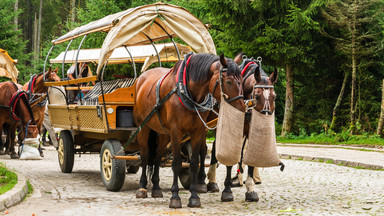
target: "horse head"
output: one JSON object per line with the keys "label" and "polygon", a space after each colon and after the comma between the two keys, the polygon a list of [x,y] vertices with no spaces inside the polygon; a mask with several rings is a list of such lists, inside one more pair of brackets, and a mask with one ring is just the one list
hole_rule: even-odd
{"label": "horse head", "polygon": [[60,81],[60,77],[57,74],[58,70],[58,66],[57,68],[53,70],[50,67],[48,71],[48,72],[45,73],[45,80],[48,81],[52,81],[56,82]]}
{"label": "horse head", "polygon": [[242,83],[241,71],[237,64],[239,63],[237,59],[233,60],[228,58],[225,58],[223,54],[222,54],[216,67],[216,69],[210,83],[210,90],[215,98],[221,103],[221,93],[225,100],[233,106],[239,110],[244,111],[245,107],[243,99],[243,91],[241,83]]}
{"label": "horse head", "polygon": [[276,95],[274,91],[274,85],[277,81],[278,77],[278,73],[276,67],[270,76],[267,75],[261,67],[261,62],[253,59],[249,59],[245,58],[241,66],[243,70],[242,73],[243,77],[247,77],[243,84],[244,92],[244,96],[246,100],[250,100],[253,107],[258,111],[264,114],[273,114],[275,107],[275,102]]}

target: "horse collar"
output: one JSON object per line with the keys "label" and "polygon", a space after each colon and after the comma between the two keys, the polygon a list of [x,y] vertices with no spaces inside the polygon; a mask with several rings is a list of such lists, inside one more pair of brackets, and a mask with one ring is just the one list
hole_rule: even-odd
{"label": "horse collar", "polygon": [[176,79],[177,93],[179,97],[179,100],[182,105],[189,110],[194,112],[197,111],[202,112],[207,111],[212,109],[213,105],[213,97],[209,92],[206,98],[203,102],[199,104],[193,100],[193,99],[188,88],[187,69],[187,67],[193,54],[193,52],[191,52],[186,55],[185,55],[184,59],[177,72]]}
{"label": "horse collar", "polygon": [[[10,111],[11,118],[16,121],[19,121],[20,119],[21,118],[17,116],[15,112],[17,104],[20,103],[20,99],[22,99],[26,102],[28,101],[26,92],[22,90],[18,90],[18,91],[14,93],[9,103]],[[28,110],[30,113],[33,120],[33,114],[31,109],[28,105]],[[27,102],[26,104],[28,104]]]}

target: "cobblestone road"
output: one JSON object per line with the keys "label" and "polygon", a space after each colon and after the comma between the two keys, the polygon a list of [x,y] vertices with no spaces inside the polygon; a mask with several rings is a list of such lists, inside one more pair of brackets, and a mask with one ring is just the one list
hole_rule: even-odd
{"label": "cobblestone road", "polygon": [[[256,187],[261,201],[254,203],[244,202],[246,187],[233,189],[235,201],[228,203],[221,202],[219,193],[200,194],[202,204],[201,208],[187,208],[189,191],[182,189],[180,193],[183,205],[182,209],[174,210],[168,208],[171,193],[172,173],[171,168],[161,168],[161,185],[165,198],[159,198],[135,199],[135,192],[139,185],[139,174],[128,174],[121,192],[108,192],[101,181],[99,167],[99,155],[76,155],[73,173],[65,174],[60,171],[55,150],[49,147],[45,152],[45,160],[31,161],[10,160],[8,156],[0,156],[0,160],[8,166],[16,169],[21,172],[30,180],[34,187],[34,194],[20,204],[7,210],[9,215],[32,215],[33,213],[37,216],[50,215],[153,215],[306,215],[384,215],[384,171],[378,171],[358,169],[330,164],[323,163],[289,160],[282,160],[286,165],[285,172],[280,172],[278,167],[261,169],[262,184]],[[225,167],[221,165],[218,169],[219,184],[222,190],[225,173]]]}

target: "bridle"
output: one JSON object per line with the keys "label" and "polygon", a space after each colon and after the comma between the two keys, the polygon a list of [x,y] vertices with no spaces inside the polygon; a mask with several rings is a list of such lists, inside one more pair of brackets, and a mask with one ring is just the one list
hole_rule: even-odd
{"label": "bridle", "polygon": [[219,83],[220,83],[221,95],[223,95],[224,100],[228,103],[230,103],[234,101],[239,99],[243,99],[245,97],[242,95],[241,94],[232,98],[231,98],[226,94],[224,93],[222,73],[227,71],[227,68],[221,68],[220,71],[219,77],[216,82],[212,92],[212,95],[214,95],[214,93]]}
{"label": "bridle", "polygon": [[[264,98],[264,104],[263,109],[259,112],[263,114],[270,115],[273,113],[270,109],[270,104],[269,100],[270,94],[271,89],[275,89],[273,85],[264,85],[256,84],[253,86],[251,99],[246,100],[245,103],[246,107],[246,111],[248,111],[255,107],[256,105],[255,100],[256,102],[256,96],[255,89],[260,88],[262,89]],[[248,63],[244,68],[242,72],[243,76],[244,75],[246,70],[250,65],[255,64],[257,64],[261,69],[261,63],[262,59],[263,58],[259,57],[255,60],[251,57],[251,62]],[[248,58],[244,54],[243,58],[244,60]]]}

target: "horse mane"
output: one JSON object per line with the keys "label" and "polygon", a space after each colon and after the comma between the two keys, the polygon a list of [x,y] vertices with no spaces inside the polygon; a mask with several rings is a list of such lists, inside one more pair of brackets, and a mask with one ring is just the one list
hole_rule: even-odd
{"label": "horse mane", "polygon": [[227,69],[227,75],[230,76],[232,75],[238,78],[242,77],[241,76],[241,71],[239,67],[237,65],[232,59],[228,58],[226,58],[228,64]]}
{"label": "horse mane", "polygon": [[187,69],[189,77],[189,79],[196,82],[205,81],[208,77],[210,72],[210,68],[213,63],[219,60],[219,57],[212,54],[200,53],[198,54],[193,54],[191,58]]}

